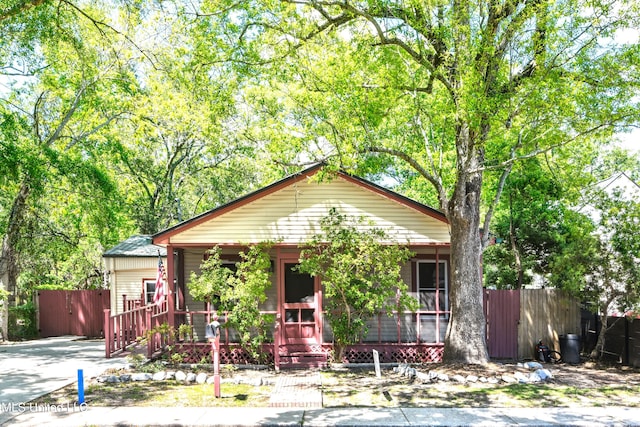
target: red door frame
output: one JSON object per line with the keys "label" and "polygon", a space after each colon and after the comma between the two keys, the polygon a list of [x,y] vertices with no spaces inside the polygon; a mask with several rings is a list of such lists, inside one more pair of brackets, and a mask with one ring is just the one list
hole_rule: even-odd
{"label": "red door frame", "polygon": [[[280,342],[286,345],[291,345],[295,346],[304,345],[313,345],[322,344],[322,290],[320,281],[318,277],[314,277],[314,301],[311,303],[286,303],[285,294],[285,268],[286,264],[299,263],[299,254],[292,253],[282,255],[277,258],[277,289],[278,305],[277,309],[280,319],[282,319],[282,328],[279,329],[280,338]],[[302,328],[306,322],[301,321],[289,323],[290,328],[287,328],[286,313],[286,309],[314,309],[314,319],[313,332],[310,336],[302,337]],[[291,331],[295,328],[292,323],[297,324],[298,331],[297,336],[287,337],[287,330]]]}

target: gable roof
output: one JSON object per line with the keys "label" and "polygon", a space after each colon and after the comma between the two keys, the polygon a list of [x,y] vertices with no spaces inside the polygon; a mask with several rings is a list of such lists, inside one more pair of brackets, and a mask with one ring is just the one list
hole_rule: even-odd
{"label": "gable roof", "polygon": [[[321,216],[325,216],[330,207],[338,207],[346,213],[355,216],[367,216],[379,226],[395,229],[408,240],[418,240],[422,243],[448,243],[448,222],[441,212],[364,179],[339,171],[328,180],[324,178],[319,181],[309,179],[323,169],[324,164],[317,164],[305,170],[288,176],[265,187],[153,235],[153,242],[160,245],[173,244],[197,245],[198,243],[221,244],[251,243],[266,240],[280,240],[286,243],[301,243],[305,234],[317,233],[314,223]],[[429,237],[407,228],[406,224],[397,224],[383,220],[392,211],[392,216],[399,217],[394,213],[400,209],[403,217],[412,217],[413,222],[426,220],[432,229],[438,229],[435,236]]]}
{"label": "gable roof", "polygon": [[166,257],[166,248],[152,243],[152,236],[148,235],[134,235],[110,249],[106,251],[102,256],[106,258],[113,257],[155,257],[159,255],[162,257]]}

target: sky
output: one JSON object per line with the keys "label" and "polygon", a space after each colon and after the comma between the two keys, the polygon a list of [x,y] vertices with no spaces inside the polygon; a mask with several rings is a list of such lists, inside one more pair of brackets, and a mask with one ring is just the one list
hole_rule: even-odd
{"label": "sky", "polygon": [[640,155],[640,129],[636,128],[635,130],[630,133],[626,134],[620,134],[620,146],[624,147],[630,151]]}

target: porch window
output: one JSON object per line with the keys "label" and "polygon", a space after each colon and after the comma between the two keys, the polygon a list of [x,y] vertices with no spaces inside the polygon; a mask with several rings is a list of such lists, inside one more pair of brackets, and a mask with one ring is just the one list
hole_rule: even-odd
{"label": "porch window", "polygon": [[436,260],[427,260],[417,262],[417,289],[420,306],[420,310],[432,312],[448,311],[448,289],[447,264],[445,260],[441,260],[436,270]]}
{"label": "porch window", "polygon": [[449,318],[448,279],[448,265],[446,260],[439,260],[436,268],[436,260],[421,260],[416,263],[416,269],[415,273],[417,297],[419,301],[419,337],[420,341],[428,343],[440,343],[444,341]]}

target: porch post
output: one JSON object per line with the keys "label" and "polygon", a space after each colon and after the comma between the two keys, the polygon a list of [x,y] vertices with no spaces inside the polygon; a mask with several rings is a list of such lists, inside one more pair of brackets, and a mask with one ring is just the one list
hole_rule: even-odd
{"label": "porch post", "polygon": [[173,249],[172,245],[168,245],[166,249],[167,253],[167,270],[168,292],[167,300],[168,304],[168,324],[171,328],[175,326],[175,299],[176,295],[175,282],[175,275],[174,256]]}
{"label": "porch post", "polygon": [[273,336],[274,342],[273,347],[274,363],[275,371],[278,372],[280,371],[280,345],[281,323],[281,317],[280,313],[276,313],[276,319],[274,327],[274,332]]}
{"label": "porch post", "polygon": [[145,332],[149,332],[147,343],[147,358],[151,358],[153,354],[154,343],[156,339],[156,333],[150,333],[151,329],[153,328],[152,323],[152,312],[153,308],[151,305],[147,305],[145,309],[145,329],[144,327]]}
{"label": "porch post", "polygon": [[110,358],[113,345],[113,336],[110,319],[110,315],[111,309],[104,309],[104,324],[103,328],[105,336],[105,357]]}

